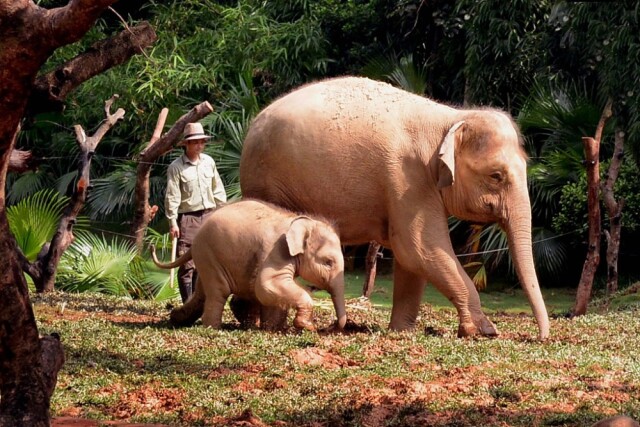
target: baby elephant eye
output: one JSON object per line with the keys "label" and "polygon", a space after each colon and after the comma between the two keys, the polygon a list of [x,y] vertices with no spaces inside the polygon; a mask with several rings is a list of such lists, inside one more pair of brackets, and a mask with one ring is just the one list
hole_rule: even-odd
{"label": "baby elephant eye", "polygon": [[333,267],[334,265],[334,260],[329,258],[328,258],[324,260],[324,262],[325,266],[329,267]]}

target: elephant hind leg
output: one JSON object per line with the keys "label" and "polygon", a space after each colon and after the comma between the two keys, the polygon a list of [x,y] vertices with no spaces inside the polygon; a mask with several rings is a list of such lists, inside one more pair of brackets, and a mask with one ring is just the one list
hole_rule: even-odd
{"label": "elephant hind leg", "polygon": [[233,294],[229,306],[234,316],[238,321],[242,328],[250,328],[248,329],[259,328],[261,325],[261,311],[262,305],[256,300],[240,298],[239,296]]}
{"label": "elephant hind leg", "polygon": [[[228,286],[223,285],[223,281],[218,278],[214,280],[209,279],[208,283],[202,283],[202,285],[207,287],[202,320],[204,326],[219,329],[222,324],[222,317],[225,304],[230,294],[228,291]],[[199,282],[201,280],[199,275],[198,280]]]}
{"label": "elephant hind leg", "polygon": [[190,326],[192,325],[202,316],[205,302],[205,297],[199,277],[196,282],[196,286],[194,294],[188,299],[186,303],[179,307],[172,310],[170,316],[170,320],[171,324],[177,327]]}
{"label": "elephant hind leg", "polygon": [[415,327],[425,285],[425,280],[424,278],[409,271],[399,264],[396,259],[394,262],[393,285],[393,301],[391,317],[389,329],[397,331],[411,330]]}

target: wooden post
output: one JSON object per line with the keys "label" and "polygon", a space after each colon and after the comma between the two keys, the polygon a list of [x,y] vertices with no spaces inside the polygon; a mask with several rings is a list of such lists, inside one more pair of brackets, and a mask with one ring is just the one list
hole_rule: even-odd
{"label": "wooden post", "polygon": [[369,243],[368,251],[366,256],[365,265],[365,278],[363,288],[363,297],[369,298],[373,290],[375,281],[377,266],[377,260],[381,246],[378,242],[373,241]]}

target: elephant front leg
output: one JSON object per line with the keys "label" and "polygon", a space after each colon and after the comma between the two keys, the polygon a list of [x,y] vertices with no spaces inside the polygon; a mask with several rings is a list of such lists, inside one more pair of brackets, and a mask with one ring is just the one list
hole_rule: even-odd
{"label": "elephant front leg", "polygon": [[[458,260],[447,256],[442,258],[437,262],[433,264],[433,268],[429,270],[429,279],[440,292],[453,304],[457,311],[459,319],[458,337],[466,337],[476,335],[482,331],[475,323],[469,307],[469,289],[466,285],[464,280],[456,266]],[[474,292],[477,297],[477,292],[474,287]]]}
{"label": "elephant front leg", "polygon": [[291,278],[287,275],[281,275],[281,276],[264,280],[259,283],[256,287],[256,296],[261,303],[265,306],[271,307],[276,310],[282,310],[282,307],[292,307],[297,310],[293,323],[294,327],[301,329],[306,329],[312,331],[316,330],[313,320],[313,301],[310,295]]}
{"label": "elephant front leg", "polygon": [[269,331],[282,331],[286,330],[287,326],[287,321],[288,309],[286,308],[261,305],[260,315],[260,319],[261,329]]}
{"label": "elephant front leg", "polygon": [[477,289],[475,285],[458,260],[457,265],[458,273],[463,279],[469,295],[469,309],[472,320],[478,331],[481,335],[488,336],[495,336],[499,335],[499,331],[493,322],[491,322],[483,312],[481,306],[480,298]]}
{"label": "elephant front leg", "polygon": [[392,311],[389,329],[397,331],[409,330],[415,328],[416,322],[425,285],[425,279],[418,275],[414,274],[407,270],[396,261],[394,261],[393,292],[393,300]]}

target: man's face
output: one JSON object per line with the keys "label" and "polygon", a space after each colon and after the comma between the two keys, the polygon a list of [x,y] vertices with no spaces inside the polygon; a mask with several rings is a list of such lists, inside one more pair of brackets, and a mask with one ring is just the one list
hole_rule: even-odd
{"label": "man's face", "polygon": [[202,153],[204,149],[205,145],[206,139],[196,139],[192,140],[186,141],[186,153],[188,157],[195,157]]}

